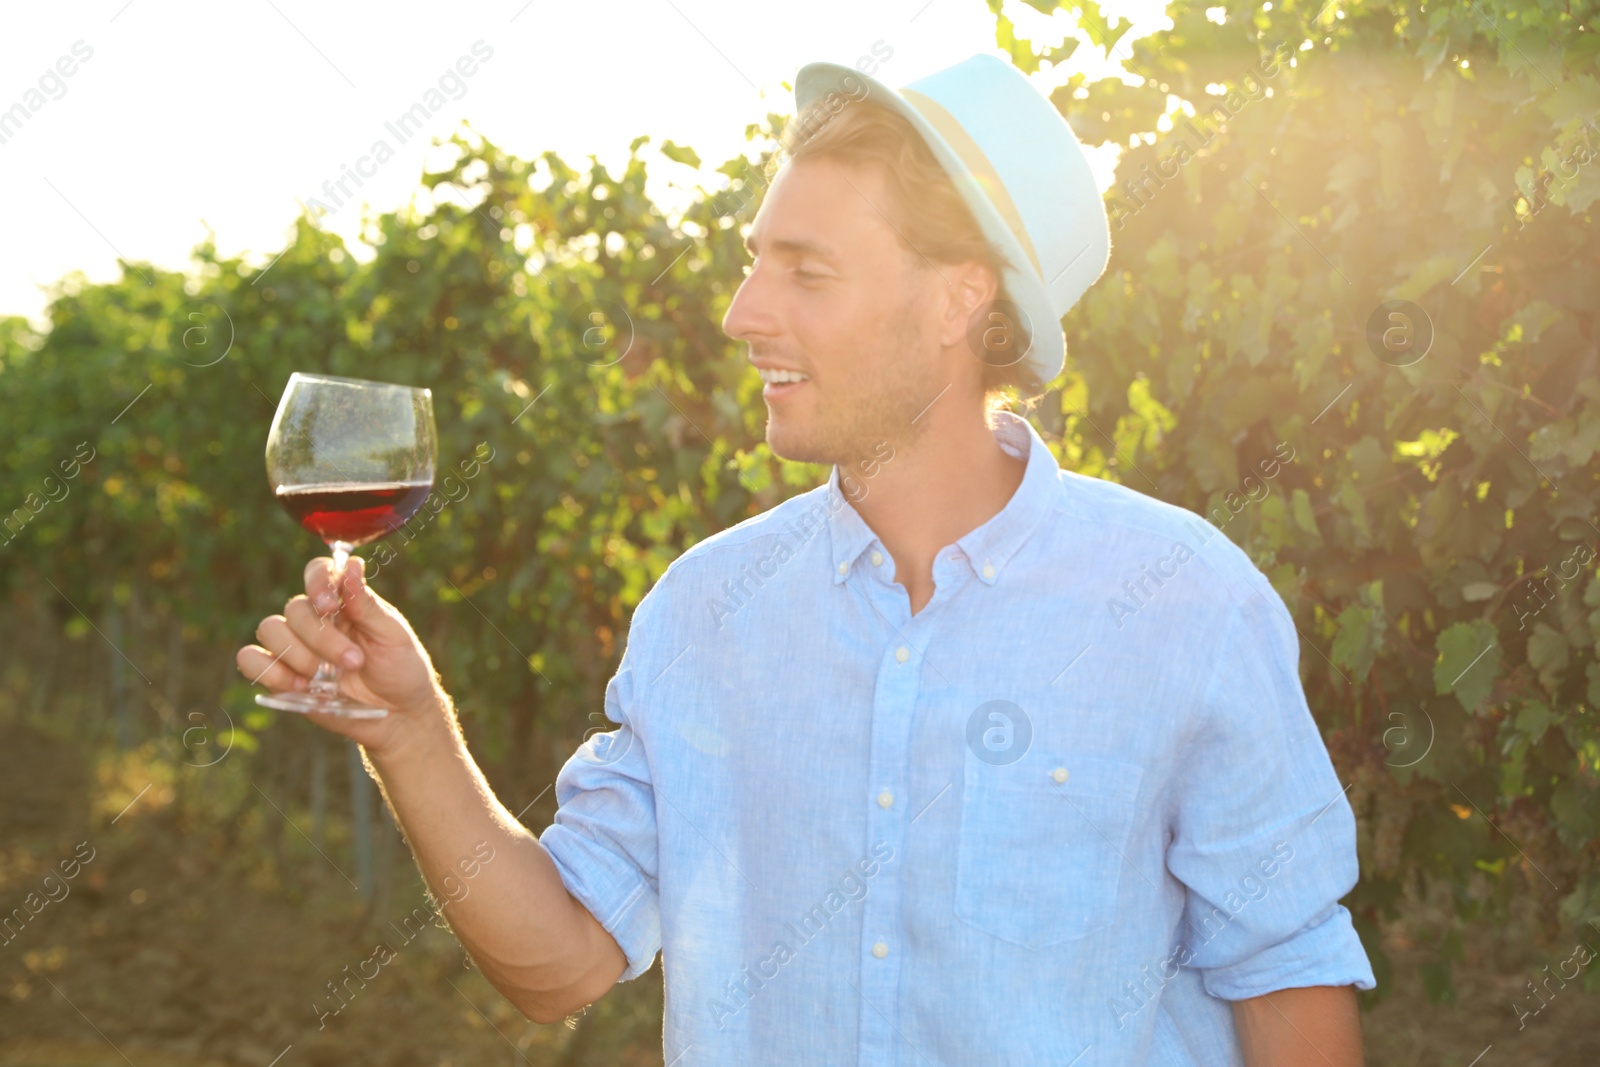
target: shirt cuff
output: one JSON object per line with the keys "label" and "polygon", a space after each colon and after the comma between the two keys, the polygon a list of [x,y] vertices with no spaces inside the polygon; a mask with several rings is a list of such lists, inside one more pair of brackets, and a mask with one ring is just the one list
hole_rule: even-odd
{"label": "shirt cuff", "polygon": [[1362,990],[1372,990],[1377,984],[1367,954],[1354,928],[1349,911],[1341,903],[1336,905],[1322,920],[1304,928],[1295,935],[1236,964],[1204,970],[1202,974],[1205,990],[1213,996],[1232,1001],[1246,999],[1286,988],[1353,985]]}
{"label": "shirt cuff", "polygon": [[627,958],[627,967],[617,981],[627,981],[637,977],[649,968],[661,947],[660,916],[656,891],[628,861],[558,821],[546,828],[539,840],[555,863],[566,889],[616,941]]}

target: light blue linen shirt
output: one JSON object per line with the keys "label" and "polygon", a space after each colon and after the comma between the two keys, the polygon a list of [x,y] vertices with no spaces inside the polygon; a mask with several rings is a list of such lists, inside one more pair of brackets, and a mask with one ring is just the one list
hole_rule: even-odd
{"label": "light blue linen shirt", "polygon": [[664,1054],[668,1064],[1209,1066],[1241,1063],[1229,1001],[1296,986],[1376,983],[1342,898],[1358,880],[1354,818],[1297,678],[1298,635],[1280,597],[1242,551],[1202,518],[1119,485],[1063,470],[1028,421],[1002,411],[995,436],[1027,469],[1003,510],[937,554],[932,599],[915,615],[884,546],[841,491],[840,476],[693,546],[671,565],[638,606],[604,708],[617,729],[588,738],[557,778],[558,815],[541,837],[569,889],[623,947],[631,980],[661,955],[665,987]]}

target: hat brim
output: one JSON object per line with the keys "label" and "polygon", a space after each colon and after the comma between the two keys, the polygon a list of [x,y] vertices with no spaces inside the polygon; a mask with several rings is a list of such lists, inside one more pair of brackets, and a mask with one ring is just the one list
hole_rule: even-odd
{"label": "hat brim", "polygon": [[868,102],[885,107],[908,121],[924,140],[969,207],[985,236],[1006,260],[1002,271],[1009,298],[1022,309],[1031,346],[1022,359],[1028,363],[1041,384],[1055,377],[1064,365],[1066,346],[1062,329],[1043,279],[1029,268],[1029,255],[989,198],[982,193],[979,179],[941,133],[897,91],[851,67],[827,62],[811,62],[800,68],[795,80],[796,113],[832,94],[841,99],[840,109],[848,102]]}

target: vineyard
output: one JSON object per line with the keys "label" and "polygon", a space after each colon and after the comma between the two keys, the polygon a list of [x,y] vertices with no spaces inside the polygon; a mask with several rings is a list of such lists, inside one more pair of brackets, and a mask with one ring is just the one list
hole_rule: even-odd
{"label": "vineyard", "polygon": [[[551,821],[559,763],[596,727],[634,606],[674,558],[700,540],[827,479],[828,469],[778,461],[764,445],[760,380],[718,326],[747,258],[742,246],[783,117],[749,128],[750,156],[712,167],[687,147],[638,138],[620,170],[512,156],[466,125],[449,138],[456,162],[423,177],[414,205],[366,218],[360,251],[301,217],[284,248],[230,260],[203,243],[182,273],[135,261],[111,284],[62,279],[40,333],[19,317],[0,321],[0,905],[27,908],[0,936],[0,1064],[79,1063],[63,1050],[87,1031],[57,993],[152,1062],[268,1064],[290,1042],[313,1063],[660,1063],[659,968],[561,1026],[533,1026],[497,996],[441,928],[403,920],[432,907],[356,750],[292,717],[256,707],[231,653],[300,586],[304,561],[322,550],[274,502],[261,457],[278,396],[297,369],[431,387],[444,486],[405,529],[364,551],[375,588],[404,611],[429,649],[499,796],[536,832]],[[1600,865],[1600,248],[1592,212],[1600,193],[1600,43],[1591,2],[1170,4],[1173,28],[1129,43],[1117,17],[1078,0],[1088,38],[1143,81],[1068,79],[1052,97],[1084,143],[1125,146],[1108,202],[1114,246],[1109,270],[1067,318],[1068,365],[1028,414],[1064,466],[1191,509],[1246,549],[1282,595],[1300,632],[1303,686],[1358,818],[1362,881],[1347,899],[1380,982],[1363,1000],[1372,1063],[1463,1063],[1582,1063],[1600,1055]],[[1029,41],[996,0],[996,41],[1026,73],[1046,71],[1080,45]],[[647,168],[702,189],[686,211],[667,213],[645,193]]]}

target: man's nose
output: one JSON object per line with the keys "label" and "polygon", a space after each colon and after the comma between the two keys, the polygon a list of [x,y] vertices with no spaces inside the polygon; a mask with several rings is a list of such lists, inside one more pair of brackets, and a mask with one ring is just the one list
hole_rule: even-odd
{"label": "man's nose", "polygon": [[742,281],[731,302],[722,322],[722,328],[727,336],[735,340],[748,340],[754,336],[771,335],[774,331],[774,319],[761,267],[756,266]]}

